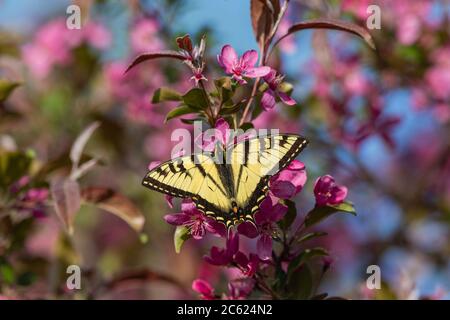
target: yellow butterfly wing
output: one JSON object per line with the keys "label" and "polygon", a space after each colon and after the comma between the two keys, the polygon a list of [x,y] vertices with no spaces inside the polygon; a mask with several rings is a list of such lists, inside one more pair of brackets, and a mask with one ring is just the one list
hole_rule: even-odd
{"label": "yellow butterfly wing", "polygon": [[230,212],[231,208],[230,196],[227,190],[227,186],[224,186],[219,176],[219,168],[210,154],[193,154],[193,155],[181,157],[165,162],[148,172],[141,184],[150,189],[176,197],[187,198],[191,198],[195,203],[198,209],[219,221],[224,221],[226,215]]}
{"label": "yellow butterfly wing", "polygon": [[251,220],[254,214],[259,210],[259,204],[265,199],[268,189],[268,181],[271,176],[277,173],[288,165],[306,146],[308,142],[306,139],[300,136],[291,134],[279,134],[281,135],[262,136],[243,141],[232,147],[231,154],[231,164],[234,181],[235,198],[238,206],[243,208],[243,220]]}

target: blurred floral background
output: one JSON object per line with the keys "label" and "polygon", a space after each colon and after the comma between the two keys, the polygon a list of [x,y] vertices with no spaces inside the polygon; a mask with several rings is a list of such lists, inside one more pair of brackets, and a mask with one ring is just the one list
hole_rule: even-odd
{"label": "blurred floral background", "polygon": [[[206,33],[208,64],[205,75],[215,75],[221,70],[215,58],[223,44],[230,44],[239,52],[259,48],[252,33],[249,1],[219,0],[80,1],[82,29],[69,31],[66,27],[68,1],[0,0],[0,297],[6,299],[61,298],[169,299],[196,298],[191,286],[193,279],[202,278],[220,287],[233,275],[205,262],[202,258],[215,238],[188,241],[178,255],[173,248],[173,227],[165,223],[162,217],[177,210],[168,207],[163,196],[142,187],[141,182],[150,162],[168,159],[174,145],[170,140],[173,129],[188,126],[177,118],[164,124],[165,115],[176,105],[170,102],[152,104],[152,94],[163,85],[185,92],[192,86],[191,75],[184,66],[165,60],[150,61],[124,75],[128,64],[140,53],[176,48],[175,38],[188,33],[197,40]],[[314,180],[324,172],[329,172],[346,187],[359,216],[335,215],[317,228],[329,234],[314,241],[330,251],[330,270],[321,281],[321,289],[333,295],[355,299],[450,299],[450,4],[447,0],[291,1],[289,9],[279,28],[279,35],[284,34],[293,23],[318,17],[337,18],[366,26],[367,6],[375,4],[381,7],[381,29],[369,30],[378,49],[372,51],[367,44],[351,34],[324,30],[305,30],[283,39],[268,63],[282,72],[293,86],[294,107],[280,105],[261,113],[254,123],[256,128],[278,128],[282,131],[302,134],[311,141],[301,158],[308,170],[307,193],[311,194]],[[73,263],[82,268],[82,290],[69,291],[66,287],[66,267]],[[367,266],[380,265],[383,284],[379,291],[366,288]],[[295,198],[300,217],[313,203],[303,193]]]}

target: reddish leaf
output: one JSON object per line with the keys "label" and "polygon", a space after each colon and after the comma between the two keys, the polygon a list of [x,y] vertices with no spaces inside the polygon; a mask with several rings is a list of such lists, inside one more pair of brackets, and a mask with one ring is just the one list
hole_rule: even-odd
{"label": "reddish leaf", "polygon": [[52,181],[50,188],[55,210],[58,217],[69,234],[73,234],[73,223],[75,215],[78,211],[80,207],[80,191],[78,183],[75,180],[67,179],[60,181],[56,180]]}
{"label": "reddish leaf", "polygon": [[99,127],[100,123],[97,121],[89,125],[77,138],[73,144],[70,153],[70,158],[72,162],[73,166],[73,170],[71,171],[75,171],[78,167],[79,162],[84,148],[86,144],[96,129]]}
{"label": "reddish leaf", "polygon": [[143,62],[150,60],[161,58],[171,58],[181,60],[186,60],[188,57],[180,53],[175,51],[168,50],[166,51],[155,52],[145,53],[140,55],[136,57],[133,61],[127,68],[125,72],[126,73],[131,69],[137,65]]}
{"label": "reddish leaf", "polygon": [[87,203],[91,203],[104,210],[116,215],[129,224],[132,228],[138,232],[142,230],[145,220],[145,219],[141,211],[126,197],[110,189],[101,187],[90,187],[82,190],[81,195],[82,199]]}
{"label": "reddish leaf", "polygon": [[282,40],[286,37],[292,34],[301,30],[310,29],[325,29],[345,31],[356,35],[360,37],[365,40],[368,45],[373,49],[375,49],[375,45],[371,36],[368,31],[364,28],[355,24],[348,22],[340,20],[334,19],[312,19],[314,20],[309,20],[295,24],[289,28],[287,33],[277,40],[273,47],[274,47]]}
{"label": "reddish leaf", "polygon": [[274,25],[280,11],[280,7],[279,0],[251,0],[250,6],[250,10],[253,30],[258,44],[262,39],[265,41],[270,33]]}

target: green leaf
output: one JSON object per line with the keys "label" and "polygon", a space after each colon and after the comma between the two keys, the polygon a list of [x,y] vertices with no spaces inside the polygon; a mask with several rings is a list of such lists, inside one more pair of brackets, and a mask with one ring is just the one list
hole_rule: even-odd
{"label": "green leaf", "polygon": [[164,121],[165,123],[172,119],[173,119],[180,116],[197,112],[198,111],[194,109],[189,106],[185,105],[180,105],[180,106],[172,110],[167,114],[165,119]]}
{"label": "green leaf", "polygon": [[0,187],[6,188],[23,176],[29,173],[29,170],[34,157],[33,153],[27,152],[0,152]]}
{"label": "green leaf", "polygon": [[209,104],[208,99],[206,95],[201,88],[194,88],[189,91],[182,97],[185,104],[196,110],[203,110],[207,108]]}
{"label": "green leaf", "polygon": [[299,269],[295,271],[292,275],[290,279],[287,283],[287,289],[290,294],[289,298],[292,299],[302,299],[302,300],[310,298],[313,292],[313,275],[311,270],[309,266],[306,264]]}
{"label": "green leaf", "polygon": [[352,203],[348,202],[344,202],[334,206],[328,205],[324,206],[316,207],[310,211],[307,215],[305,219],[305,227],[309,227],[316,224],[326,218],[334,214],[339,212],[348,213],[356,216],[356,212],[354,207]]}
{"label": "green leaf", "polygon": [[229,106],[222,107],[219,113],[219,114],[224,115],[230,115],[236,113],[241,110],[244,106],[246,104],[240,103],[239,103]]}
{"label": "green leaf", "polygon": [[20,274],[17,278],[17,284],[21,286],[28,286],[34,283],[38,278],[36,274],[32,272],[27,271],[25,272]]}
{"label": "green leaf", "polygon": [[16,88],[21,84],[17,82],[12,82],[5,80],[0,80],[0,102],[4,102],[14,90]]}
{"label": "green leaf", "polygon": [[314,238],[325,236],[329,233],[323,232],[313,232],[305,235],[299,239],[298,240],[298,241],[296,242],[301,243],[305,242]]}
{"label": "green leaf", "polygon": [[220,98],[223,104],[230,100],[234,93],[234,89],[231,78],[229,77],[223,77],[214,81],[216,87],[218,92],[219,92]]}
{"label": "green leaf", "polygon": [[163,87],[156,90],[152,98],[152,103],[158,103],[168,101],[181,101],[182,99],[182,95],[176,91],[172,89],[164,87]]}
{"label": "green leaf", "polygon": [[291,279],[290,278],[295,271],[297,269],[304,263],[315,257],[320,256],[327,256],[328,252],[324,249],[319,247],[316,248],[308,249],[306,249],[303,251],[289,263],[288,270],[288,279]]}
{"label": "green leaf", "polygon": [[4,282],[8,284],[12,284],[14,283],[16,278],[15,275],[13,268],[8,264],[1,264],[0,267],[0,274],[1,278]]}
{"label": "green leaf", "polygon": [[185,241],[189,239],[191,236],[191,235],[188,228],[184,226],[178,226],[175,231],[174,236],[174,244],[176,253],[180,253],[181,252],[181,248]]}
{"label": "green leaf", "polygon": [[281,201],[281,203],[287,206],[288,210],[286,214],[282,220],[278,223],[280,227],[284,230],[287,230],[292,224],[294,222],[297,215],[296,203],[290,200],[285,199]]}
{"label": "green leaf", "polygon": [[188,119],[186,118],[181,118],[180,121],[185,124],[191,125],[198,121],[202,122],[205,119],[199,118]]}
{"label": "green leaf", "polygon": [[254,127],[252,123],[246,122],[248,123],[244,123],[240,126],[240,130],[241,129],[245,131],[249,130],[250,129],[254,129]]}

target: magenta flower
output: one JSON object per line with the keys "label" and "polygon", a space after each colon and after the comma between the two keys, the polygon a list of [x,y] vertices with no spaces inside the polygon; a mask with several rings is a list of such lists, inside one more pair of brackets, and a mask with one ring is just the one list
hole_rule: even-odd
{"label": "magenta flower", "polygon": [[342,203],[345,199],[347,195],[347,188],[344,186],[337,185],[333,177],[329,175],[324,176],[320,177],[316,180],[314,188],[314,193],[316,200],[316,206],[332,205],[336,205]]}
{"label": "magenta flower", "polygon": [[215,296],[213,287],[206,281],[201,279],[197,279],[193,281],[192,285],[192,289],[200,294],[201,299],[206,300],[212,300],[216,299],[216,296]]}
{"label": "magenta flower", "polygon": [[150,51],[157,51],[163,49],[164,45],[158,35],[161,29],[156,20],[150,18],[146,18],[140,20],[134,24],[130,33],[130,44],[133,51],[138,53]]}
{"label": "magenta flower", "polygon": [[217,144],[228,146],[232,144],[238,143],[253,136],[254,132],[250,131],[240,135],[235,135],[235,131],[231,130],[227,121],[222,118],[216,120],[214,129],[205,131],[196,138],[195,143],[198,146],[203,150],[209,152],[213,152]]}
{"label": "magenta flower", "polygon": [[189,79],[195,81],[195,85],[198,86],[200,81],[207,81],[207,79],[203,74],[203,70],[200,68],[195,68],[197,69],[193,70],[193,76]]}
{"label": "magenta flower", "polygon": [[223,233],[218,223],[217,223],[212,219],[206,216],[200,211],[196,208],[194,203],[189,199],[184,199],[182,203],[182,213],[170,214],[164,216],[165,221],[170,224],[178,226],[183,225],[189,228],[190,232],[194,239],[202,239],[205,235],[207,231],[212,233],[219,234]]}
{"label": "magenta flower", "polygon": [[255,281],[252,279],[244,278],[246,279],[237,279],[233,281],[231,281],[228,285],[228,289],[229,293],[225,298],[225,299],[232,300],[242,300],[247,298],[250,294],[254,287]]}
{"label": "magenta flower", "polygon": [[287,94],[279,90],[279,86],[282,82],[283,76],[277,74],[277,70],[271,69],[269,73],[264,77],[265,82],[269,85],[268,89],[265,91],[261,100],[261,105],[263,109],[267,111],[271,109],[275,106],[276,102],[276,97],[278,96],[282,102],[290,106],[295,105],[296,101]]}
{"label": "magenta flower", "polygon": [[267,260],[271,258],[272,250],[272,238],[277,230],[277,222],[283,218],[287,211],[287,206],[280,203],[278,198],[269,195],[260,205],[260,210],[255,215],[256,228],[250,223],[241,223],[238,227],[238,232],[250,238],[256,238],[259,234],[259,238],[257,241],[257,251],[258,255],[261,260]]}
{"label": "magenta flower", "polygon": [[258,53],[254,50],[249,50],[244,53],[242,57],[238,57],[236,52],[233,47],[229,45],[225,45],[221,50],[221,54],[217,56],[218,62],[220,66],[224,69],[227,74],[232,74],[232,78],[236,80],[239,84],[245,84],[246,82],[243,77],[253,78],[257,78],[262,77],[268,74],[271,70],[269,66],[254,67],[258,59]]}
{"label": "magenta flower", "polygon": [[270,192],[275,196],[279,198],[286,199],[292,198],[295,195],[300,192],[305,184],[307,179],[307,175],[305,165],[301,162],[297,160],[293,160],[287,167],[277,174],[270,178]]}
{"label": "magenta flower", "polygon": [[248,258],[244,253],[240,251],[236,253],[235,257],[235,261],[239,266],[244,276],[248,277],[252,277],[256,272],[258,268],[260,261],[258,255],[251,253],[250,254]]}
{"label": "magenta flower", "polygon": [[237,255],[239,248],[239,235],[236,233],[230,233],[227,239],[225,248],[221,249],[215,246],[211,247],[210,256],[204,256],[205,261],[213,265],[221,266],[230,264],[233,260],[236,253]]}

